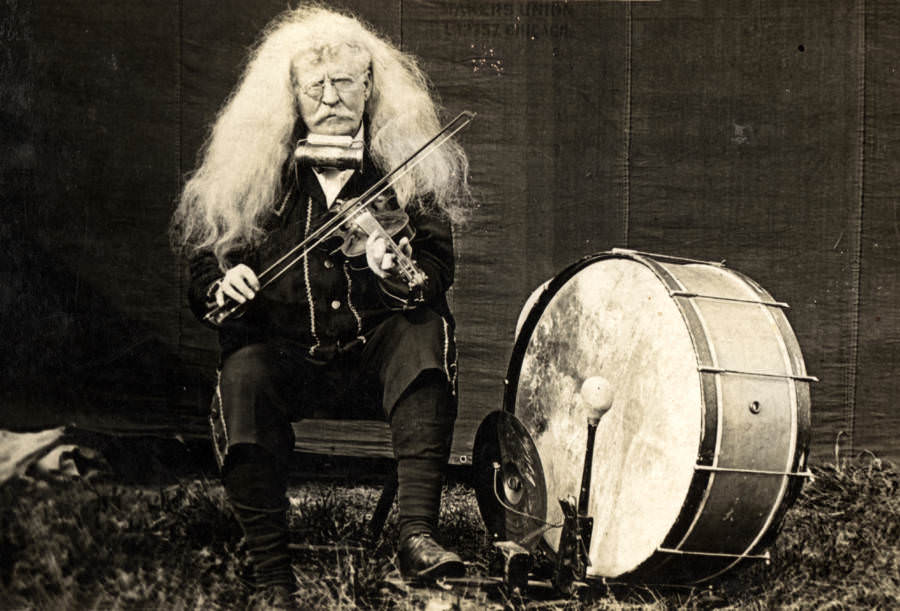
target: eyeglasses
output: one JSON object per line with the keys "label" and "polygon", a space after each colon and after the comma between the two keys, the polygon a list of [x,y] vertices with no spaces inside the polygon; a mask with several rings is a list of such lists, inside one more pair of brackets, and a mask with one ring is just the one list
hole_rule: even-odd
{"label": "eyeglasses", "polygon": [[324,95],[326,82],[330,82],[332,86],[340,96],[350,93],[352,93],[363,85],[363,80],[361,76],[355,78],[348,76],[331,77],[327,76],[324,79],[298,87],[302,93],[314,100],[320,101]]}

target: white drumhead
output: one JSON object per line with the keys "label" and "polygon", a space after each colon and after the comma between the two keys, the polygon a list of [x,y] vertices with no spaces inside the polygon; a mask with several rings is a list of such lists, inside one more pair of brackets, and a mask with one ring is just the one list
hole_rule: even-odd
{"label": "white drumhead", "polygon": [[[599,375],[609,381],[615,394],[612,407],[599,423],[595,446],[589,513],[594,519],[588,575],[614,577],[633,570],[660,546],[681,511],[692,478],[701,436],[702,416],[700,381],[695,354],[685,320],[664,286],[649,268],[629,258],[601,259],[581,269],[553,295],[527,342],[516,389],[515,413],[533,437],[543,465],[547,485],[549,522],[563,521],[557,498],[572,496],[577,503],[587,437],[586,404],[579,391],[585,379]],[[547,532],[547,541],[554,549],[558,546],[559,528]]]}

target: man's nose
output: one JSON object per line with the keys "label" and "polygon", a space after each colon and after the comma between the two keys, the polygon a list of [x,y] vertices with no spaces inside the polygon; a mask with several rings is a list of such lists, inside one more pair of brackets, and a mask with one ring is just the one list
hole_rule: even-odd
{"label": "man's nose", "polygon": [[322,103],[331,106],[336,104],[340,98],[336,88],[331,80],[326,78],[323,85]]}

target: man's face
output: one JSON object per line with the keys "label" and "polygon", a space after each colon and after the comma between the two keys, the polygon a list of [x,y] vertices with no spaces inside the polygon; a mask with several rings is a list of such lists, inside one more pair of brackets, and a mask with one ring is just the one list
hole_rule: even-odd
{"label": "man's face", "polygon": [[365,52],[341,46],[316,55],[303,54],[295,58],[292,64],[294,75],[295,89],[301,116],[310,133],[326,135],[355,135],[362,120],[367,100],[371,91],[371,80],[369,74],[370,59]]}

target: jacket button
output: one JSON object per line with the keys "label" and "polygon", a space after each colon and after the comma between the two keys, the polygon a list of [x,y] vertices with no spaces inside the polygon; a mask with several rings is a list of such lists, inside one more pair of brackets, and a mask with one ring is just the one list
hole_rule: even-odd
{"label": "jacket button", "polygon": [[337,300],[335,300],[331,302],[331,308],[334,310],[338,310],[341,306],[341,302]]}
{"label": "jacket button", "polygon": [[326,259],[324,262],[324,267],[327,269],[331,269],[334,267],[334,263],[330,260]]}

